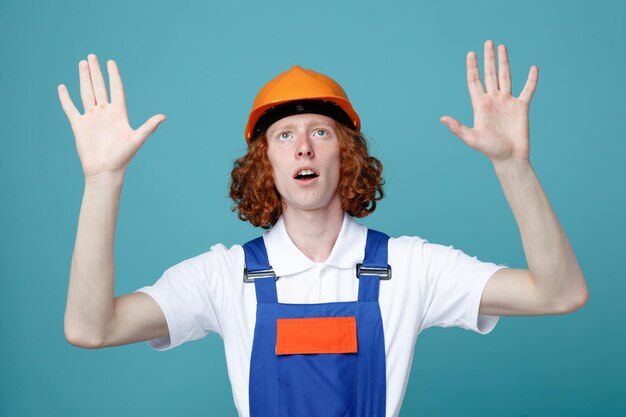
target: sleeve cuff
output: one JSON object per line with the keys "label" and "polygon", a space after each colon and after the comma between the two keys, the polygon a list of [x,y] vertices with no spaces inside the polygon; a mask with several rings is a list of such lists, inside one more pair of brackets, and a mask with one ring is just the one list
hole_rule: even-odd
{"label": "sleeve cuff", "polygon": [[493,275],[497,271],[508,266],[494,264],[492,268],[487,272],[483,276],[476,284],[474,289],[475,293],[473,297],[474,301],[470,315],[471,319],[468,324],[467,329],[483,335],[490,333],[495,327],[499,320],[500,316],[480,315],[479,311],[483,293],[486,286],[489,280]]}
{"label": "sleeve cuff", "polygon": [[139,289],[133,292],[141,292],[146,294],[153,298],[157,303],[160,307],[165,317],[168,327],[169,335],[164,337],[145,341],[149,346],[158,351],[165,351],[170,349],[173,347],[171,343],[171,330],[173,327],[172,316],[166,306],[167,304],[160,299],[159,292],[158,290],[151,286],[147,286]]}

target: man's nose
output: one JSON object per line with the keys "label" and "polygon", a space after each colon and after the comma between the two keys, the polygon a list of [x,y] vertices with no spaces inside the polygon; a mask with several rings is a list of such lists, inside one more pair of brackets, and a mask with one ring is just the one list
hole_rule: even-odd
{"label": "man's nose", "polygon": [[314,155],[313,149],[310,142],[308,137],[305,136],[300,138],[298,143],[297,150],[297,157],[300,158],[312,158]]}

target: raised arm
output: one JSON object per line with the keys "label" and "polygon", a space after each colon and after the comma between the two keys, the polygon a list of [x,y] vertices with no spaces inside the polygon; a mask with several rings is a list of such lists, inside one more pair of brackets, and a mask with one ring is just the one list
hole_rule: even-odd
{"label": "raised arm", "polygon": [[529,155],[529,106],[537,85],[539,68],[532,66],[526,83],[519,97],[511,96],[511,77],[506,46],[500,45],[498,52],[500,70],[496,72],[495,52],[493,42],[489,40],[484,45],[484,72],[485,90],[481,83],[475,54],[472,50],[467,56],[467,83],[474,111],[474,125],[471,129],[449,116],[445,116],[440,119],[448,128],[469,146],[482,153],[490,159],[518,225],[529,270],[508,268],[497,271],[489,280],[484,290],[479,310],[480,314],[493,315],[527,315],[564,314],[580,308],[587,303],[588,293],[586,282],[570,243],[531,165]]}
{"label": "raised arm", "polygon": [[156,302],[145,294],[135,293],[114,298],[114,238],[120,198],[126,168],[139,148],[164,119],[165,115],[155,115],[134,131],[129,125],[122,82],[116,63],[109,59],[108,64],[112,102],[108,101],[106,86],[96,55],[90,54],[87,61],[81,60],[79,64],[80,92],[84,110],[82,116],[72,102],[65,85],[58,85],[59,100],[72,128],[85,179],[85,185],[71,267],[64,326],[65,336],[70,343],[79,347],[92,348],[124,344],[166,336],[168,331],[164,316]]}

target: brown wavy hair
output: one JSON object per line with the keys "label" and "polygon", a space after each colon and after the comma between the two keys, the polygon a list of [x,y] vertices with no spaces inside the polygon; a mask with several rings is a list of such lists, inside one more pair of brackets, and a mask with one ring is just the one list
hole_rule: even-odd
{"label": "brown wavy hair", "polygon": [[[234,202],[232,210],[238,212],[239,219],[249,222],[255,226],[260,226],[266,229],[274,225],[282,213],[283,209],[281,197],[274,184],[272,167],[267,156],[268,144],[265,132],[251,143],[246,154],[235,161],[231,174],[230,195]],[[339,190],[342,200],[342,209],[352,216],[360,218],[367,216],[375,210],[377,202],[383,198],[383,192],[382,163],[376,158],[369,155],[366,139],[363,135],[340,123],[335,123],[335,130],[340,147],[340,175]]]}

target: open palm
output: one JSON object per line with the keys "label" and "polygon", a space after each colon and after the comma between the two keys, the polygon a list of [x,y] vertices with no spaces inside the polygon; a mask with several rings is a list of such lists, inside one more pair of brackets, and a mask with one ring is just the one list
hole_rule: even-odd
{"label": "open palm", "polygon": [[470,128],[466,126],[449,116],[444,116],[439,120],[469,146],[484,154],[493,162],[505,161],[510,159],[529,160],[529,106],[537,85],[538,75],[538,70],[537,66],[532,66],[527,80],[523,90],[518,98],[511,96],[511,77],[507,53],[505,45],[500,45],[498,50],[499,62],[499,71],[496,77],[495,53],[493,42],[489,40],[484,43],[484,75],[486,91],[484,90],[480,80],[475,52],[470,51],[467,56],[467,81],[474,114],[474,127]]}
{"label": "open palm", "polygon": [[66,86],[62,84],[58,86],[58,92],[62,107],[71,125],[75,138],[77,149],[86,178],[99,175],[104,172],[124,172],[133,156],[145,141],[166,118],[161,114],[152,117],[136,130],[132,129],[129,123],[122,81],[117,65],[113,60],[108,60],[108,68],[111,91],[111,102],[108,101],[106,86],[97,58],[94,54],[90,54],[87,61],[82,60],[79,64],[80,92],[85,114],[80,114],[70,97]]}

